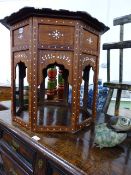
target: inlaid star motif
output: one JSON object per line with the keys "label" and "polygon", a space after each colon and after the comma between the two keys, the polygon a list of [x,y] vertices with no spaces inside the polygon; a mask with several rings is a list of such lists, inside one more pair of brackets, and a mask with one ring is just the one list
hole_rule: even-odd
{"label": "inlaid star motif", "polygon": [[22,39],[23,37],[22,33],[21,35],[20,33],[18,36],[19,39]]}
{"label": "inlaid star motif", "polygon": [[92,45],[93,41],[92,38],[90,37],[86,39],[90,45],[91,43]]}
{"label": "inlaid star motif", "polygon": [[52,31],[52,33],[47,34],[50,36],[51,36],[57,40],[58,39],[63,36],[65,35],[57,30],[54,31]]}

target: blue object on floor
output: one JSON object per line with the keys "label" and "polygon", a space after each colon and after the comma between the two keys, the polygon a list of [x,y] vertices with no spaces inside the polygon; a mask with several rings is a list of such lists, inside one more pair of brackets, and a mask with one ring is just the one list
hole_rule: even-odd
{"label": "blue object on floor", "polygon": [[[96,106],[97,104],[97,112],[102,112],[103,107],[107,97],[108,91],[109,90],[105,87],[103,87],[102,82],[102,80],[98,80],[98,91],[97,102]],[[91,84],[90,86],[89,84],[88,99],[87,108],[91,109],[92,108],[93,98],[93,84]],[[84,91],[84,87],[82,84],[80,91],[80,105],[82,108],[83,104],[83,97]],[[68,100],[68,104],[69,102],[71,105],[72,99],[72,90],[73,89],[69,88]]]}

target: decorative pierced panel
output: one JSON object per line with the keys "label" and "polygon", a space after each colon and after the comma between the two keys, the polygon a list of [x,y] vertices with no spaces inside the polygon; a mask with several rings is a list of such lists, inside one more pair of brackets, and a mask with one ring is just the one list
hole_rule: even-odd
{"label": "decorative pierced panel", "polygon": [[71,85],[72,83],[71,84],[72,80],[72,72],[73,56],[73,52],[57,51],[46,51],[40,50],[39,55],[39,69],[40,67],[39,72],[40,70],[39,74],[40,78],[39,82],[40,80],[39,84],[42,80],[42,70],[48,66],[49,64],[53,64],[56,63],[60,65],[62,65],[67,69],[69,70],[69,80],[68,80]]}
{"label": "decorative pierced panel", "polygon": [[[16,66],[19,62],[23,62],[26,66],[28,70],[28,73],[27,78],[28,82],[30,82],[31,68],[31,60],[29,56],[29,52],[27,51],[22,51],[18,52],[15,52],[14,55],[14,70]],[[15,71],[14,72],[15,74]]]}
{"label": "decorative pierced panel", "polygon": [[90,66],[89,65],[93,68],[94,71],[96,68],[96,61],[97,57],[95,56],[83,54],[81,58],[82,66],[82,71],[86,66]]}

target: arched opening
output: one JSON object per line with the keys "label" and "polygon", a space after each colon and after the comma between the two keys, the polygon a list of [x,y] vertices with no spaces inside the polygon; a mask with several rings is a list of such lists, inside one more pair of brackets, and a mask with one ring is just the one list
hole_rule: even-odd
{"label": "arched opening", "polygon": [[16,116],[21,118],[24,122],[29,122],[29,114],[28,110],[29,102],[29,85],[27,79],[27,68],[23,62],[19,62],[16,66],[15,71],[15,91],[14,98],[15,114]]}
{"label": "arched opening", "polygon": [[80,88],[80,112],[79,116],[78,123],[79,124],[83,122],[90,117],[92,113],[93,101],[93,82],[94,72],[91,66],[89,65],[90,66],[86,66],[84,70],[82,72],[82,80]]}
{"label": "arched opening", "polygon": [[71,103],[70,96],[73,96],[70,94],[69,87],[72,87],[70,86],[68,81],[69,71],[62,65],[55,63],[56,64],[52,64],[48,65],[44,70],[43,68],[43,80],[39,86],[38,87],[38,103],[37,122],[38,126],[70,126],[71,122]]}

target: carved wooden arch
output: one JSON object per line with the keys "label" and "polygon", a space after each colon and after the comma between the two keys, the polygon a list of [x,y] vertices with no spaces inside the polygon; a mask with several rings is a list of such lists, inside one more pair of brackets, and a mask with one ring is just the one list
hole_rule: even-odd
{"label": "carved wooden arch", "polygon": [[83,66],[83,71],[85,68],[86,67],[90,66],[93,70],[95,73],[95,68],[96,70],[94,63],[90,62],[89,63]]}
{"label": "carved wooden arch", "polygon": [[[93,72],[95,75],[95,68],[94,64],[90,63],[86,64],[88,65],[83,66],[83,70],[82,68],[83,71],[85,68],[89,66],[91,69],[92,67]],[[94,79],[94,75],[93,76],[93,83],[95,80]],[[82,83],[82,82],[81,81],[81,83]]]}
{"label": "carved wooden arch", "polygon": [[46,64],[40,66],[39,74],[39,78],[37,79],[39,79],[38,84],[40,85],[42,83],[43,79],[43,69],[45,69],[50,65],[52,64],[63,65],[65,69],[67,69],[69,72],[68,80],[69,84],[73,85],[72,84],[72,80],[71,79],[72,75],[71,77],[72,72],[70,67],[68,66],[67,65],[67,64],[59,62],[60,61],[53,60],[51,61],[50,61]]}
{"label": "carved wooden arch", "polygon": [[71,64],[72,60],[72,59],[70,55],[68,57],[67,55],[62,57],[62,56],[59,55],[59,54],[55,56],[55,54],[53,58],[53,55],[51,59],[49,56],[49,53],[48,55],[47,53],[48,57],[49,58],[45,57],[45,53],[44,55],[44,57],[42,53],[40,53],[40,60],[39,64],[41,64],[37,66],[39,67],[38,82],[39,86],[43,80],[43,69],[48,68],[46,67],[52,64],[54,64],[63,65],[65,69],[67,69],[69,72],[68,80],[69,84],[73,85],[72,84],[72,66],[71,68],[72,62]]}
{"label": "carved wooden arch", "polygon": [[84,61],[84,64],[82,66],[82,70],[86,69],[84,68],[88,66],[92,67],[92,68],[95,73],[96,66],[96,62],[91,60],[87,60],[89,61]]}
{"label": "carved wooden arch", "polygon": [[20,62],[24,63],[27,68],[27,80],[30,85],[30,76],[29,72],[30,74],[29,65],[25,62],[23,62],[25,61],[20,59],[14,62],[14,77],[16,80],[16,68],[17,64],[21,63]]}

